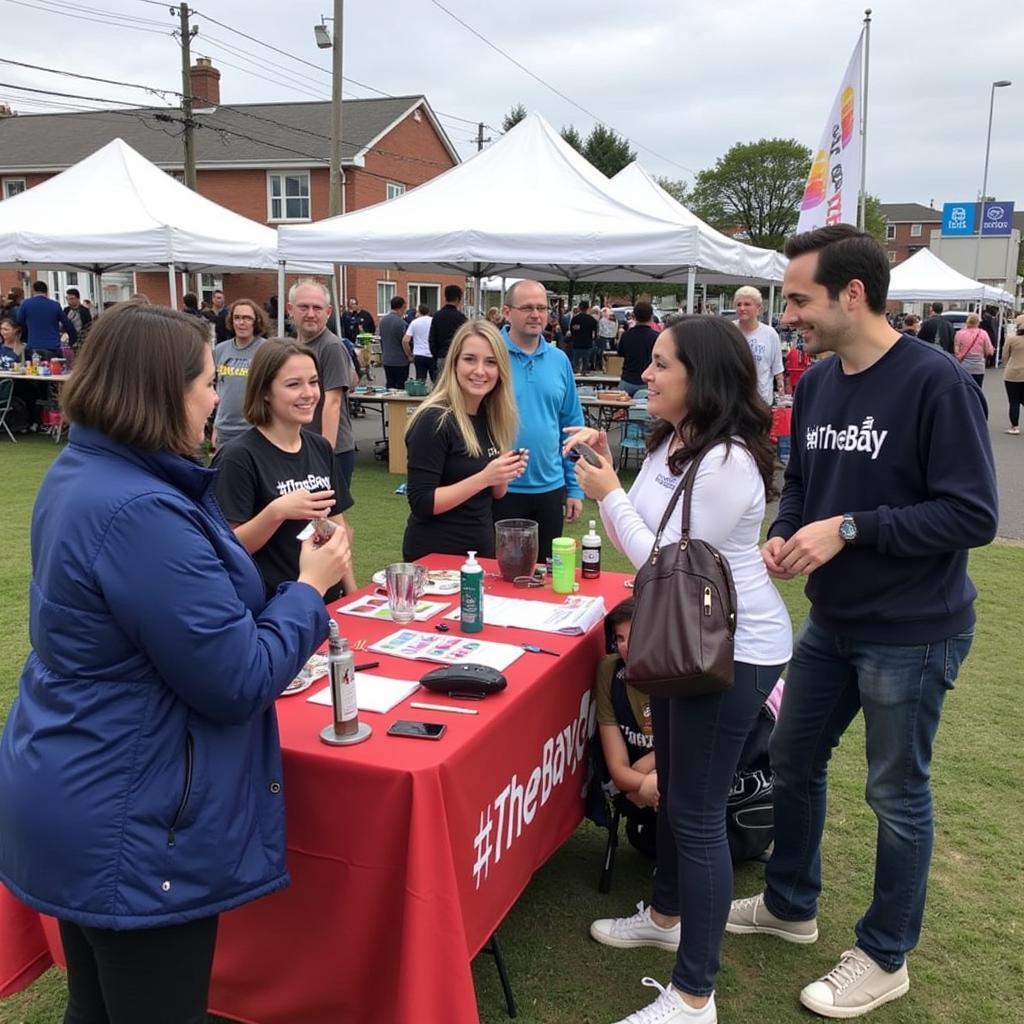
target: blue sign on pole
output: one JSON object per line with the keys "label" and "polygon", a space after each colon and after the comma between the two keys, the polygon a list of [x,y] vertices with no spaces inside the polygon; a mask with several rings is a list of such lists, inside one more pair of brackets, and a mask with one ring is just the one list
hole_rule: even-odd
{"label": "blue sign on pole", "polygon": [[1011,233],[1013,217],[1014,203],[1010,202],[995,201],[983,203],[981,227],[980,234],[991,236],[1006,236]]}
{"label": "blue sign on pole", "polygon": [[943,207],[943,215],[941,232],[942,236],[968,236],[974,234],[976,206],[975,202],[963,202],[959,203],[945,203]]}

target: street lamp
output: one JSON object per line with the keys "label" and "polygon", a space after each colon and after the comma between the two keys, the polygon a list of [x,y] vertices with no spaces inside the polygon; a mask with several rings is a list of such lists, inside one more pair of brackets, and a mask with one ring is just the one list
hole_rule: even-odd
{"label": "street lamp", "polygon": [[317,48],[328,49],[332,47],[332,41],[330,33],[326,25],[326,19],[323,15],[319,25],[314,26],[314,31]]}
{"label": "street lamp", "polygon": [[[329,213],[333,217],[342,212],[341,189],[342,96],[343,16],[343,0],[333,0],[333,19],[322,16],[320,24],[314,26],[314,34],[317,47],[323,49],[332,48],[332,81],[331,104]],[[333,41],[326,25],[327,19],[334,22],[334,36]]]}
{"label": "street lamp", "polygon": [[982,191],[980,197],[980,204],[978,226],[978,233],[976,247],[973,279],[978,280],[980,256],[982,222],[981,220],[987,195],[987,182],[989,167],[990,151],[994,105],[994,95],[997,88],[1011,87],[1012,82],[1008,80],[999,80],[992,83],[990,94],[990,107],[988,123]]}

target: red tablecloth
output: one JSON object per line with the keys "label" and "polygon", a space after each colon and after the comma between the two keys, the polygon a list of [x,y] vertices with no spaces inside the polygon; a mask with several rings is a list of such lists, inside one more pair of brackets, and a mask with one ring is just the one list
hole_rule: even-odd
{"label": "red tablecloth", "polygon": [[[562,656],[526,653],[505,672],[510,685],[503,693],[472,704],[476,717],[414,710],[405,701],[387,715],[364,714],[375,732],[369,741],[351,748],[329,748],[318,740],[331,711],[295,695],[277,701],[284,760],[290,888],[222,916],[211,992],[210,1011],[257,1024],[460,1024],[478,1021],[470,964],[534,875],[580,822],[586,770],[585,744],[596,714],[589,695],[596,662],[603,650],[603,630],[575,638],[488,626],[479,637],[510,643],[537,642]],[[27,911],[0,887],[0,995],[21,989],[61,956],[56,923]],[[397,718],[444,721],[448,732],[438,743],[389,737],[385,729]],[[604,573],[599,580],[581,582],[581,594],[603,595],[608,610],[628,595],[621,574]],[[372,642],[396,629],[392,624],[339,615],[343,635]],[[434,666],[380,655],[379,674],[414,679]],[[496,594],[560,601],[549,589],[525,591],[488,577],[487,588]],[[434,567],[456,567],[461,559],[437,556],[426,561]],[[427,693],[425,700],[445,704],[449,698]],[[431,630],[440,617],[417,627]]]}

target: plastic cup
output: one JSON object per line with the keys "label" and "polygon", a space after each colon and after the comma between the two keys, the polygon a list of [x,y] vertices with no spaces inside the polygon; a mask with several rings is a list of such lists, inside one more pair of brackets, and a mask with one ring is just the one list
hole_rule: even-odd
{"label": "plastic cup", "polygon": [[388,566],[385,572],[386,578],[386,589],[390,613],[394,622],[401,624],[409,623],[414,619],[417,603],[425,581],[425,569],[412,563],[395,563]]}
{"label": "plastic cup", "polygon": [[502,578],[507,581],[512,581],[517,577],[532,576],[537,563],[539,545],[538,538],[538,525],[536,521],[524,519],[505,519],[495,523],[496,558]]}

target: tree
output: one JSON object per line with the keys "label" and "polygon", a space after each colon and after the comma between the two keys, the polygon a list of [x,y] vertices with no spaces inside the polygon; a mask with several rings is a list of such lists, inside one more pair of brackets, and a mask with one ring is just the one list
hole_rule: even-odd
{"label": "tree", "polygon": [[688,207],[692,201],[692,196],[689,188],[683,180],[675,180],[664,177],[657,178],[658,185],[667,192],[681,204]]}
{"label": "tree", "polygon": [[719,229],[740,228],[751,244],[777,250],[795,227],[811,160],[811,151],[794,139],[762,139],[755,143],[736,143],[712,168],[698,173],[692,195],[694,212]]}
{"label": "tree", "polygon": [[865,230],[877,240],[885,245],[886,240],[886,228],[887,222],[881,208],[881,203],[879,198],[868,193],[865,198]]}
{"label": "tree", "polygon": [[561,129],[560,135],[563,140],[579,153],[583,154],[585,144],[583,138],[575,127],[571,125]]}
{"label": "tree", "polygon": [[603,125],[595,124],[588,137],[582,152],[589,162],[608,177],[612,177],[637,158],[635,152],[630,149],[628,141]]}
{"label": "tree", "polygon": [[502,132],[503,134],[508,132],[527,116],[527,110],[522,103],[513,105],[505,116],[502,122]]}

